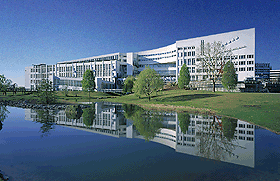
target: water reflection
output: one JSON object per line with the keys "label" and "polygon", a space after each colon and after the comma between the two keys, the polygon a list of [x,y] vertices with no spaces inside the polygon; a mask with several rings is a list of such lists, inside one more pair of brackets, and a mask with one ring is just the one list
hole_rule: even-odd
{"label": "water reflection", "polygon": [[42,133],[42,137],[47,136],[50,134],[50,130],[54,129],[55,128],[55,124],[57,112],[58,111],[52,110],[37,109],[32,111],[34,113],[33,116],[33,121],[37,122],[42,124],[40,128],[40,132]]}
{"label": "water reflection", "polygon": [[2,105],[0,105],[0,131],[1,131],[3,127],[3,123],[6,118],[8,117],[9,111],[8,111],[6,106]]}
{"label": "water reflection", "polygon": [[123,105],[124,110],[125,114],[124,114],[126,119],[134,120],[133,125],[135,125],[136,129],[145,139],[147,141],[154,139],[155,136],[160,133],[160,130],[163,126],[163,119],[164,115],[159,112],[155,111],[145,110],[142,108],[137,106],[131,105]]}
{"label": "water reflection", "polygon": [[[53,129],[53,123],[71,128],[116,137],[120,137],[144,139],[147,141],[151,141],[166,145],[174,149],[178,152],[201,157],[242,165],[250,167],[254,167],[255,133],[255,126],[243,121],[230,118],[224,118],[213,116],[207,116],[183,113],[145,110],[137,106],[129,105],[125,105],[114,103],[96,103],[91,107],[83,110],[83,114],[80,118],[76,117],[75,118],[67,116],[64,110],[60,110],[56,112],[48,112],[56,114],[52,116],[41,116],[38,114],[45,115],[35,110],[25,109],[25,120],[37,121],[45,124],[41,132],[44,133]],[[48,125],[45,121],[39,120],[43,118],[49,120]]]}

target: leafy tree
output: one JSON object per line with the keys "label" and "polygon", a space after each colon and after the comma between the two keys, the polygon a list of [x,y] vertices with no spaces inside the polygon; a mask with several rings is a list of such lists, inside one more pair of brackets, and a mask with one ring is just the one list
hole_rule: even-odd
{"label": "leafy tree", "polygon": [[68,94],[68,85],[66,85],[68,84],[64,85],[63,92],[64,90],[64,94],[67,98]]}
{"label": "leafy tree", "polygon": [[142,109],[141,107],[131,104],[122,104],[122,108],[124,109],[124,115],[126,119],[132,119],[133,115],[140,109]]}
{"label": "leafy tree", "polygon": [[37,91],[37,95],[41,103],[48,104],[55,103],[56,99],[55,91],[54,90],[52,84],[52,82],[46,79],[44,79],[40,81],[39,85],[36,86]]}
{"label": "leafy tree", "polygon": [[133,120],[133,124],[136,128],[136,129],[145,139],[145,141],[148,141],[154,138],[155,137],[157,133],[160,133],[160,129],[163,127],[162,118],[162,114],[157,114],[156,112],[152,111],[146,110],[138,106],[129,104],[123,104],[124,114],[125,118]]}
{"label": "leafy tree", "polygon": [[22,94],[26,91],[25,87],[19,87],[18,90],[22,92]]}
{"label": "leafy tree", "polygon": [[90,92],[94,91],[95,87],[95,78],[94,73],[93,71],[88,69],[88,71],[87,69],[83,75],[83,79],[81,83],[82,83],[82,87],[84,91],[88,91],[89,93],[89,99],[90,97]]}
{"label": "leafy tree", "polygon": [[182,66],[180,71],[180,75],[178,79],[178,84],[180,89],[182,89],[189,84],[190,80],[190,75],[188,70],[188,66],[187,68],[186,64],[182,64],[184,65]]}
{"label": "leafy tree", "polygon": [[0,129],[1,131],[3,127],[3,123],[1,122],[5,122],[4,121],[8,116],[9,112],[10,113],[7,108],[6,106],[0,105]]}
{"label": "leafy tree", "polygon": [[133,86],[135,79],[133,76],[129,76],[125,79],[124,84],[123,92],[127,93],[125,92],[132,92]]}
{"label": "leafy tree", "polygon": [[42,124],[41,128],[40,126],[40,132],[43,134],[40,136],[48,136],[51,129],[54,129],[55,125],[55,120],[56,112],[52,110],[47,110],[40,109],[36,110],[37,115],[37,119],[34,120],[34,121]]}
{"label": "leafy tree", "polygon": [[83,111],[79,105],[68,105],[65,110],[66,116],[68,119],[78,119],[82,116],[83,112]]}
{"label": "leafy tree", "polygon": [[181,129],[181,132],[185,134],[186,134],[187,130],[188,132],[188,127],[190,123],[190,115],[187,113],[178,113],[178,117],[179,125]]}
{"label": "leafy tree", "polygon": [[222,123],[224,136],[229,140],[235,139],[234,138],[234,133],[237,126],[237,119],[230,118],[226,117],[222,117]]}
{"label": "leafy tree", "polygon": [[88,127],[89,127],[93,125],[93,121],[95,118],[95,110],[93,106],[89,107],[91,108],[87,108],[83,109],[83,115],[82,113],[83,119],[83,123]]}
{"label": "leafy tree", "polygon": [[222,68],[226,62],[225,58],[230,56],[232,52],[231,53],[231,49],[226,49],[224,45],[220,42],[213,41],[215,42],[211,43],[206,43],[205,45],[201,45],[200,50],[199,48],[198,60],[200,63],[200,68],[202,68],[203,73],[206,73],[208,77],[212,80],[213,86],[213,92],[215,92],[215,85],[222,72]]}
{"label": "leafy tree", "polygon": [[156,134],[160,133],[160,129],[161,129],[163,125],[161,116],[155,114],[151,111],[149,111],[142,109],[137,109],[139,110],[133,115],[132,120],[134,121],[133,123],[135,126],[137,130],[145,139],[145,141],[148,141],[152,139],[156,136]]}
{"label": "leafy tree", "polygon": [[147,67],[138,75],[134,85],[133,88],[133,90],[138,97],[140,98],[140,95],[147,95],[150,102],[151,94],[154,92],[158,90],[163,88],[163,81],[160,77],[159,74],[157,74],[155,70],[150,68],[151,67]]}
{"label": "leafy tree", "polygon": [[9,87],[11,86],[12,82],[11,80],[6,78],[4,75],[0,75],[0,91],[3,92],[4,95],[6,95]]}
{"label": "leafy tree", "polygon": [[229,89],[234,89],[237,85],[237,75],[235,70],[234,65],[231,61],[228,61],[225,65],[223,69],[222,80],[222,84],[226,89],[231,90]]}

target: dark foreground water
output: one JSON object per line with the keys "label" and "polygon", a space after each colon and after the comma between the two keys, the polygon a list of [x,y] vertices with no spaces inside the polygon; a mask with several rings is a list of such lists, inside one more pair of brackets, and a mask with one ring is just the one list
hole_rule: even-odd
{"label": "dark foreground water", "polygon": [[6,115],[3,106],[1,113],[2,129],[0,133],[0,168],[13,180],[110,180],[280,180],[280,136],[240,120],[230,120],[216,117],[187,114],[178,114],[174,112],[152,112],[129,106],[123,106],[115,104],[106,105],[98,103],[94,105],[93,111],[84,110],[84,114],[76,119],[70,119],[66,116],[64,111],[48,112],[44,111],[7,107]]}

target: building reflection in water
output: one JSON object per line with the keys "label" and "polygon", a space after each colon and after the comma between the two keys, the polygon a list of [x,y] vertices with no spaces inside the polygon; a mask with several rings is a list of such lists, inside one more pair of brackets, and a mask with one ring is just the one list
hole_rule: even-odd
{"label": "building reflection in water", "polygon": [[[52,116],[52,120],[55,124],[85,131],[116,137],[136,138],[159,143],[170,147],[181,153],[227,162],[250,167],[254,167],[255,163],[255,126],[249,123],[239,120],[224,118],[213,116],[207,116],[183,113],[150,111],[134,106],[128,106],[116,103],[93,103],[95,115],[91,125],[85,125],[82,116],[78,119],[71,119],[67,118],[64,110],[56,111],[54,117]],[[25,109],[25,119],[42,123],[42,118],[38,115],[37,110]]]}

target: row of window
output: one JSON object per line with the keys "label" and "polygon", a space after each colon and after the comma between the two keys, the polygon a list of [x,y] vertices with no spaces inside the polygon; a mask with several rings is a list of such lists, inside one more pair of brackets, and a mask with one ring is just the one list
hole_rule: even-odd
{"label": "row of window", "polygon": [[[241,67],[238,69],[239,68],[235,68],[235,71],[241,71],[239,72],[246,71],[246,67]],[[247,71],[254,71],[254,67],[247,67]]]}
{"label": "row of window", "polygon": [[163,59],[171,58],[177,56],[175,55],[171,55],[169,56],[162,57],[154,58],[149,58],[139,59],[139,61],[151,61]]}
{"label": "row of window", "polygon": [[[241,128],[246,128],[246,125],[244,124],[239,124],[238,127]],[[251,124],[247,124],[247,128],[254,128],[254,125]]]}
{"label": "row of window", "polygon": [[176,50],[174,50],[172,51],[166,52],[154,54],[140,55],[138,56],[141,57],[145,57],[152,56],[156,56],[161,55],[168,54],[176,52]]}
{"label": "row of window", "polygon": [[179,61],[181,60],[178,60],[178,61],[179,66],[181,61],[181,65],[185,64],[190,65],[195,65],[196,61],[196,59],[194,58],[190,59],[186,59]]}
{"label": "row of window", "polygon": [[245,138],[247,137],[241,136],[237,137],[240,139],[238,140],[246,140],[247,139],[247,141],[253,141],[255,139],[253,137],[249,137]]}
{"label": "row of window", "polygon": [[184,50],[191,49],[195,49],[195,46],[190,46],[188,47],[178,47],[178,50]]}
{"label": "row of window", "polygon": [[[176,67],[176,64],[174,63],[170,64],[152,64],[148,65],[150,68],[157,68],[172,67]],[[146,67],[147,65],[146,64],[144,65],[139,65],[139,67]]]}
{"label": "row of window", "polygon": [[[250,135],[254,135],[254,131],[247,131],[247,134]],[[240,135],[241,134],[245,134],[246,133],[245,130],[239,130]]]}
{"label": "row of window", "polygon": [[191,51],[187,52],[184,52],[178,53],[178,57],[182,57],[185,56],[183,57],[190,56],[195,56],[195,51]]}

